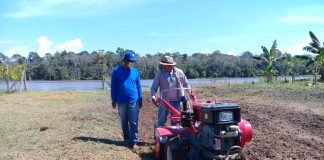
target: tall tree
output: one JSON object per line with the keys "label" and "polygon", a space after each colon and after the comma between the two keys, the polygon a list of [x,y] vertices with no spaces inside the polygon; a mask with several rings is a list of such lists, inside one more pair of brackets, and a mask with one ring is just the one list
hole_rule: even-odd
{"label": "tall tree", "polygon": [[119,47],[118,47],[116,51],[116,52],[118,56],[118,63],[121,64],[122,64],[123,59],[125,54],[125,50],[123,48]]}
{"label": "tall tree", "polygon": [[37,52],[30,52],[27,59],[28,59],[28,62],[32,63],[38,61],[42,60],[41,59]]}
{"label": "tall tree", "polygon": [[266,78],[266,82],[269,83],[273,83],[273,76],[276,72],[275,67],[274,69],[273,65],[275,61],[279,61],[285,59],[285,57],[284,56],[276,57],[277,44],[276,39],[273,43],[272,47],[271,48],[269,52],[268,49],[266,47],[262,46],[261,47],[264,53],[259,56],[255,56],[252,58],[259,60],[263,60],[266,64],[265,74]]}
{"label": "tall tree", "polygon": [[309,32],[312,42],[308,44],[310,45],[303,48],[303,49],[314,54],[315,54],[314,60],[315,62],[319,62],[321,66],[320,66],[319,70],[320,76],[321,74],[320,81],[324,81],[324,41],[323,43],[323,47],[321,44],[314,34],[311,31]]}
{"label": "tall tree", "polygon": [[8,57],[2,53],[0,51],[0,64],[2,64],[8,60]]}

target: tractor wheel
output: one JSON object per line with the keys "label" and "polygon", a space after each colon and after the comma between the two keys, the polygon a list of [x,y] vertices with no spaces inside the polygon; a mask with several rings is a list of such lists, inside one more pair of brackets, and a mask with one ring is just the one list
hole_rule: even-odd
{"label": "tractor wheel", "polygon": [[[234,146],[230,148],[227,152],[227,158],[224,160],[244,160],[246,159],[245,155],[242,151],[242,148],[238,146]],[[237,153],[230,153],[232,150],[232,152],[234,151]]]}
{"label": "tractor wheel", "polygon": [[246,160],[246,159],[245,155],[241,154],[243,155],[236,155],[238,156],[233,159],[235,160]]}
{"label": "tractor wheel", "polygon": [[245,156],[240,155],[237,155],[235,156],[228,157],[224,160],[246,160]]}
{"label": "tractor wheel", "polygon": [[155,138],[155,156],[157,160],[165,160],[165,146],[166,138],[168,137],[159,137]]}
{"label": "tractor wheel", "polygon": [[167,143],[166,142],[165,151],[165,156],[166,160],[179,160],[186,159],[186,154],[185,156],[183,148],[181,142],[181,141],[179,137],[175,137],[170,139],[169,139]]}
{"label": "tractor wheel", "polygon": [[166,157],[165,155],[166,159],[167,160],[172,160],[176,159],[173,157],[172,150],[172,146],[168,144],[166,148]]}

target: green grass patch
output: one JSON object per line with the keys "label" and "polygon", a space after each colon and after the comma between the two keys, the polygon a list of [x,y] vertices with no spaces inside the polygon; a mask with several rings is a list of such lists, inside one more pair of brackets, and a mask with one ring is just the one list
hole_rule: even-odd
{"label": "green grass patch", "polygon": [[4,95],[6,92],[1,90],[0,91],[0,96]]}

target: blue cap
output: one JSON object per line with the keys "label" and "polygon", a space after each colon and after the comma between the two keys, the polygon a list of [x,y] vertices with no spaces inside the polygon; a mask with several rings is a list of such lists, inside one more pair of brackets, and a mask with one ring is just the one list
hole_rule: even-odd
{"label": "blue cap", "polygon": [[137,61],[137,58],[134,52],[132,51],[126,51],[125,54],[124,59],[131,61]]}

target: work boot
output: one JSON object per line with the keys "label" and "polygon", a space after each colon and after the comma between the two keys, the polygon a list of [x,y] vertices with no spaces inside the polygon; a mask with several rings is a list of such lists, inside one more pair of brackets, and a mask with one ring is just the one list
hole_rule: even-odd
{"label": "work boot", "polygon": [[139,145],[135,144],[131,146],[131,149],[135,152],[140,150],[141,149]]}

